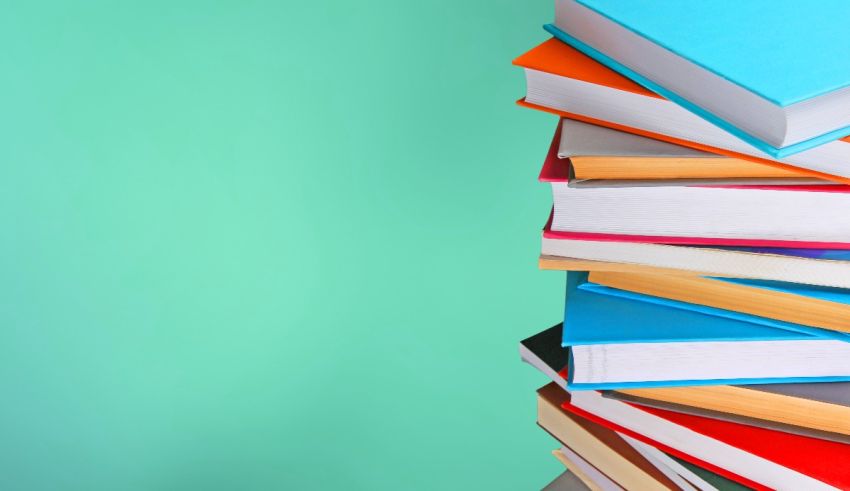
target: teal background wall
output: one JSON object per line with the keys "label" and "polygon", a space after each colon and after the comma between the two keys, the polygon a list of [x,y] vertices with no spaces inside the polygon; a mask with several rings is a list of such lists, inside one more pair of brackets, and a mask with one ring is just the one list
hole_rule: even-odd
{"label": "teal background wall", "polygon": [[559,472],[552,440],[536,427],[534,391],[545,380],[518,360],[517,341],[559,320],[564,276],[536,270],[540,228],[550,205],[549,188],[534,181],[556,120],[512,104],[525,91],[522,71],[509,65],[512,58],[546,37],[540,26],[552,16],[551,2],[481,1],[170,2],[13,2],[0,18],[2,110],[0,140],[0,488],[29,490],[538,489]]}

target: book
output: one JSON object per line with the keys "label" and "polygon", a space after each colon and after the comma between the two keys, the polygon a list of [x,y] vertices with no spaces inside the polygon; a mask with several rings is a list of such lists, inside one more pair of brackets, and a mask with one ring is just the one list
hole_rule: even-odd
{"label": "book", "polygon": [[573,473],[569,471],[566,471],[562,473],[552,481],[542,488],[542,491],[596,491],[589,487]]}
{"label": "book", "polygon": [[[549,32],[599,61],[675,102],[688,110],[771,155],[783,157],[850,134],[850,114],[841,109],[850,103],[850,74],[850,62],[844,61],[841,39],[847,37],[843,19],[850,11],[847,4],[838,0],[826,1],[802,10],[797,2],[757,0],[746,2],[721,0],[695,5],[647,0],[635,4],[607,0],[557,0],[555,25],[546,26]],[[773,28],[758,29],[753,26],[777,26]]]}
{"label": "book", "polygon": [[603,188],[571,187],[565,182],[552,182],[554,213],[549,229],[553,235],[578,239],[629,240],[654,243],[698,245],[715,245],[829,249],[850,249],[850,215],[841,211],[850,208],[850,192],[825,186],[805,188],[779,187],[761,188],[690,186],[676,186]]}
{"label": "book", "polygon": [[850,458],[850,445],[707,418],[630,404],[605,397],[595,391],[570,392],[570,400],[560,405],[563,409],[585,417],[602,425],[748,486],[763,489],[847,489],[850,485],[850,469],[845,464]]}
{"label": "book", "polygon": [[[637,440],[654,448],[661,448],[643,439],[636,438],[634,433],[612,425],[590,414],[586,414],[571,405],[574,394],[551,383],[537,390],[538,425],[558,440],[567,439],[576,442],[584,453],[580,455],[568,446],[563,446],[564,464],[570,468],[574,468],[587,477],[585,483],[608,484],[606,477],[612,484],[630,489],[644,489],[634,486],[634,480],[643,478],[643,486],[652,482],[648,479],[647,467],[637,465],[617,452],[630,448],[658,472],[661,471],[653,464],[626,439]],[[712,470],[736,481],[749,484],[752,482],[744,477],[714,466]],[[619,439],[618,444],[606,443],[594,438],[594,433],[604,433],[609,439]],[[701,465],[712,466],[710,464],[699,461]],[[600,479],[595,473],[601,474],[605,478]],[[583,461],[588,467],[579,467]],[[599,469],[594,462],[606,470]],[[663,447],[666,452],[670,452],[669,448]],[[615,477],[621,480],[615,482]]]}
{"label": "book", "polygon": [[[651,446],[620,433],[617,435],[634,448],[661,472],[674,482],[678,489],[689,491],[743,490],[749,489],[733,481],[707,470],[673,457]],[[583,457],[565,445],[551,453],[568,469],[578,489],[590,489],[594,491],[620,491],[624,489],[587,462]],[[562,473],[560,478],[565,480]]]}
{"label": "book", "polygon": [[550,39],[515,59],[514,64],[525,68],[527,88],[526,97],[517,103],[523,106],[560,115],[566,117],[642,135],[705,151],[780,167],[814,177],[818,177],[850,184],[850,141],[846,138],[834,141],[779,159],[773,157],[757,149],[677,105],[608,68],[572,47],[555,39]]}
{"label": "book", "polygon": [[582,283],[575,287],[580,290],[600,295],[652,304],[668,309],[683,310],[708,316],[745,322],[751,324],[808,334],[817,337],[840,340],[846,342],[850,341],[850,333],[817,327],[802,323],[797,323],[774,319],[734,310],[730,310],[709,306],[639,293],[598,284],[588,280],[590,274],[574,273],[568,273],[568,280],[570,275],[575,275],[582,278]]}
{"label": "book", "polygon": [[721,475],[687,461],[665,453],[673,461],[681,466],[685,470],[680,474],[690,481],[689,475],[694,475],[697,477],[690,482],[699,482],[696,480],[707,483],[707,485],[723,491],[747,491],[749,488],[738,483]]}
{"label": "book", "polygon": [[569,356],[569,350],[562,345],[563,324],[560,323],[525,339],[520,342],[519,349],[521,360],[530,364],[543,373],[551,380],[566,388],[566,377],[561,374],[567,367]]}
{"label": "book", "polygon": [[568,388],[574,390],[701,385],[755,384],[790,382],[850,381],[850,338],[847,334],[711,308],[696,309],[691,306],[662,302],[655,298],[588,283],[580,273],[568,273],[568,290],[565,313],[563,344],[570,347],[570,367]]}
{"label": "book", "polygon": [[[850,249],[850,215],[840,212],[850,207],[850,186],[825,185],[777,186],[715,186],[661,185],[657,186],[577,187],[571,185],[569,161],[558,158],[557,152],[549,151],[538,178],[552,186],[554,206],[549,228],[550,232],[566,238],[584,239],[633,240],[643,242],[662,243],[831,249]],[[557,129],[550,150],[560,140]]]}
{"label": "book", "polygon": [[680,489],[693,491],[697,490],[716,491],[717,488],[712,485],[690,469],[682,465],[671,457],[663,452],[651,446],[619,432],[618,435],[672,480],[675,482]]}
{"label": "book", "polygon": [[551,383],[538,390],[538,424],[567,447],[610,479],[625,489],[668,490],[678,490],[676,483],[656,467],[639,452],[614,431],[584,418],[562,410],[560,405],[569,399],[564,390]]}
{"label": "book", "polygon": [[711,153],[602,126],[563,117],[560,124],[561,129],[557,155],[558,159],[568,159],[576,181],[597,180],[655,181],[660,180],[707,179],[723,180],[727,182],[812,183],[823,181],[818,179],[801,177],[800,173],[777,167],[756,163],[746,160]]}
{"label": "book", "polygon": [[[828,440],[850,443],[850,383],[844,382],[812,383],[676,387],[623,389],[601,391],[604,396],[644,405],[653,405],[665,409],[732,421],[738,423]],[[562,324],[557,324],[520,342],[520,358],[545,375],[550,380],[566,390],[567,385],[569,349],[561,345]]]}
{"label": "book", "polygon": [[[781,394],[748,389],[758,386],[708,386],[702,387],[678,387],[679,394],[666,394],[664,389],[630,389],[603,391],[603,396],[631,403],[699,416],[843,443],[850,444],[850,437],[847,433],[847,421],[848,407],[799,397],[785,396]],[[846,382],[801,384],[769,384],[764,387],[776,385],[837,386],[834,391],[847,390]],[[684,399],[686,404],[671,402],[665,399]]]}
{"label": "book", "polygon": [[568,446],[563,446],[551,453],[560,462],[574,475],[580,480],[585,487],[595,491],[621,491],[623,488],[589,463],[581,456],[573,451]]}
{"label": "book", "polygon": [[850,290],[764,280],[677,275],[636,274],[596,271],[589,274],[589,280],[594,283],[622,290],[689,303],[729,310],[815,327],[845,332],[850,332]]}
{"label": "book", "polygon": [[613,271],[637,273],[749,278],[841,288],[850,288],[850,255],[847,250],[792,249],[782,248],[742,248],[715,246],[696,246],[657,244],[631,241],[569,239],[544,229],[541,244],[540,268],[546,270],[583,271]]}
{"label": "book", "polygon": [[[749,489],[732,480],[683,460],[671,456],[647,444],[618,432],[617,436],[630,445],[676,485],[677,489],[692,491],[744,490]],[[551,453],[568,469],[543,490],[570,489],[589,489],[595,491],[620,491],[624,489],[589,463],[580,455],[565,445]],[[560,486],[573,486],[565,488]]]}
{"label": "book", "polygon": [[621,487],[607,476],[594,467],[580,455],[574,452],[564,444],[561,448],[552,451],[552,455],[561,463],[574,474],[588,487],[594,491],[622,491]]}

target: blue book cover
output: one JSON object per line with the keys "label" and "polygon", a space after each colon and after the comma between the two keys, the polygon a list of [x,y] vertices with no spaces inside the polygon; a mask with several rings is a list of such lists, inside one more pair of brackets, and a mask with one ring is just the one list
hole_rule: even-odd
{"label": "blue book cover", "polygon": [[[616,0],[574,0],[581,6],[693,64],[714,76],[729,82],[775,106],[784,109],[826,94],[836,93],[850,85],[850,59],[845,54],[849,33],[846,20],[850,11],[850,1],[828,0],[803,4],[789,0],[755,0],[751,1],[715,0],[708,2],[673,2],[661,0],[642,0],[627,2]],[[712,113],[658,84],[554,25],[546,25],[547,31],[602,63],[733,134],[772,156],[781,158],[849,135],[850,127],[837,128],[808,139],[780,147],[771,145],[736,126],[716,111]]]}
{"label": "blue book cover", "polygon": [[[801,341],[827,339],[850,341],[850,335],[826,330],[749,315],[628,292],[587,282],[585,273],[568,274],[566,307],[562,343],[565,347],[583,345],[602,344],[730,341]],[[570,387],[579,390],[655,386],[682,386],[689,385],[746,384],[848,381],[849,377],[806,377],[800,378],[676,381],[647,384],[637,382],[606,384],[574,384],[569,380]]]}
{"label": "blue book cover", "polygon": [[574,288],[567,297],[562,345],[566,346],[598,344],[643,343],[658,342],[747,341],[834,339],[850,342],[850,334],[822,329],[709,307],[635,293],[590,283],[584,283]]}
{"label": "blue book cover", "polygon": [[[671,309],[682,310],[710,317],[743,322],[735,327],[742,335],[742,340],[747,340],[748,326],[761,326],[804,334],[825,339],[832,339],[850,342],[850,333],[842,332],[768,318],[750,314],[643,294],[600,285],[587,282],[576,287],[582,292],[589,292],[601,295],[651,304]],[[789,292],[793,290],[808,293],[813,299],[815,295],[831,295],[849,302],[846,290],[813,287],[812,290],[803,285],[783,284],[779,282],[773,282],[772,289]],[[681,341],[697,341],[701,339],[675,339]],[[703,331],[705,336],[711,336],[712,330]],[[753,280],[754,284],[772,283]],[[781,285],[787,285],[789,290],[781,290]],[[741,283],[748,280],[731,280],[732,282]],[[587,302],[578,294],[579,302]],[[716,324],[721,320],[709,320],[709,322]],[[572,342],[568,344],[588,344]],[[662,341],[673,341],[673,339],[665,339]],[[714,340],[707,337],[705,341]]]}

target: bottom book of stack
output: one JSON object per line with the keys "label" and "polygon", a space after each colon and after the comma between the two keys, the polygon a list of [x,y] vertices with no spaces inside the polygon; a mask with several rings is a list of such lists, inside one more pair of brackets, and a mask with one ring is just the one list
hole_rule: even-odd
{"label": "bottom book of stack", "polygon": [[[850,382],[720,386],[685,386],[589,390],[580,384],[574,389],[570,380],[570,350],[562,346],[563,328],[560,324],[521,341],[520,356],[552,381],[537,391],[537,424],[555,439],[559,448],[552,453],[565,467],[564,473],[553,480],[545,489],[641,490],[664,489],[701,490],[726,489],[783,489],[806,490],[850,488],[850,433],[845,411],[850,407]],[[686,392],[723,389],[754,392],[754,396],[732,407],[744,408],[745,416],[729,408],[702,409],[698,394],[689,398]],[[808,414],[818,414],[820,419],[810,424],[799,408],[815,404]],[[780,417],[783,410],[796,414],[796,419]],[[758,402],[760,392],[768,395],[767,403]],[[677,391],[682,393],[677,402],[668,402]],[[773,396],[785,398],[778,403],[772,400]],[[823,413],[823,408],[834,409],[832,413]],[[714,394],[706,399],[717,400]]]}

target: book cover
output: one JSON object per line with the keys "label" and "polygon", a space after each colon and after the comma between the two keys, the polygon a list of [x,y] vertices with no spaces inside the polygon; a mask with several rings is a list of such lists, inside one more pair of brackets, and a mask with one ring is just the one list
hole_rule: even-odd
{"label": "book cover", "polygon": [[572,287],[581,277],[570,272],[567,276],[573,276],[565,304],[565,324],[563,346],[570,346],[594,344],[705,341],[757,341],[830,339],[850,342],[850,334],[823,329],[746,314],[640,294],[583,281]]}
{"label": "book cover", "polygon": [[[781,158],[850,135],[845,116],[817,130],[811,129],[789,140],[775,135],[772,139],[759,129],[742,130],[747,114],[764,111],[784,125],[789,134],[794,127],[794,119],[786,120],[768,107],[784,109],[800,107],[799,103],[841,95],[840,90],[850,84],[850,63],[843,61],[840,39],[844,38],[843,13],[850,13],[845,3],[836,0],[820,2],[817,8],[802,9],[793,1],[756,1],[743,3],[726,0],[694,4],[645,0],[628,4],[606,0],[562,0],[558,5],[558,26],[546,25],[547,31],[604,64],[774,157]],[[709,94],[720,92],[730,100],[740,97],[739,103],[751,105],[750,111],[725,108]],[[633,49],[640,49],[647,54],[657,51],[666,63],[656,66],[632,58]],[[783,18],[785,26],[792,26],[791,38],[785,29],[753,28],[772,25],[765,18],[775,21]],[[607,36],[595,36],[588,24],[597,25],[595,31],[609,25],[617,27]],[[829,104],[817,106],[819,114],[831,113]],[[626,38],[615,41],[611,37],[617,32]],[[687,75],[670,77],[671,72]],[[624,44],[636,47],[631,50],[624,48]],[[776,120],[762,125],[777,125]]]}

